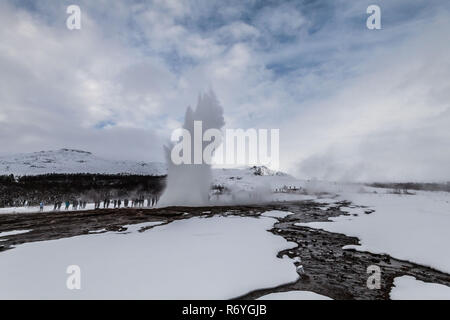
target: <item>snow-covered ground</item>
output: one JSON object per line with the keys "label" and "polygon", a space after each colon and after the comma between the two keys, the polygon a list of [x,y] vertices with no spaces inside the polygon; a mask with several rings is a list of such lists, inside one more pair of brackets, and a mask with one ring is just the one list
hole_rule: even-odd
{"label": "snow-covered ground", "polygon": [[[35,213],[40,211],[40,210],[39,206],[25,206],[23,207],[10,207],[0,208],[0,214],[22,213]],[[52,212],[54,207],[54,205],[45,205],[43,209],[43,212]],[[86,206],[86,210],[93,210],[94,208],[94,203],[88,203]],[[72,207],[72,203],[67,211],[73,211]],[[60,212],[65,211],[64,208],[64,203],[61,208]]]}
{"label": "snow-covered ground", "polygon": [[307,291],[288,291],[286,292],[281,292],[268,294],[261,297],[257,300],[332,300],[332,299],[326,296],[318,294],[313,292]]}
{"label": "snow-covered ground", "polygon": [[[340,208],[352,215],[332,218],[330,222],[298,223],[298,225],[316,228],[360,238],[360,245],[345,247],[375,253],[385,253],[399,259],[406,260],[435,268],[446,273],[450,273],[450,256],[448,252],[448,246],[450,242],[450,193],[442,192],[423,192],[419,191],[414,195],[402,195],[386,193],[387,190],[379,189],[377,193],[370,192],[366,193],[351,193],[341,194],[339,198],[352,201],[356,205],[368,206],[370,208]],[[368,214],[364,213],[368,209],[375,209],[374,213]]]}
{"label": "snow-covered ground", "polygon": [[[33,213],[40,212],[40,210],[39,206],[25,206],[23,207],[10,207],[0,208],[0,214],[23,213]],[[44,205],[43,212],[61,212],[65,212],[65,204],[63,203],[61,208],[59,211],[55,211],[54,209],[54,205]],[[76,209],[79,210],[94,210],[95,206],[94,207],[94,203],[87,203],[85,209]],[[148,206],[148,200],[144,200],[144,208],[152,208]],[[72,202],[67,211],[75,211],[72,206]],[[113,208],[113,204],[109,204],[109,209]],[[103,206],[103,202],[101,202],[101,205],[100,207],[102,210]],[[123,207],[123,201],[121,207],[122,209]]]}
{"label": "snow-covered ground", "polygon": [[[0,254],[0,269],[10,271],[0,273],[0,297],[5,297],[6,287],[11,296],[37,297],[44,291],[53,297],[70,298],[116,297],[175,298],[219,298],[234,297],[255,289],[293,281],[297,275],[292,259],[276,259],[276,253],[292,244],[265,231],[272,226],[276,218],[283,218],[287,213],[272,210],[259,218],[218,217],[207,219],[194,218],[156,227],[143,233],[136,232],[137,225],[126,235],[98,230],[89,235],[60,240],[25,244]],[[215,204],[260,203],[267,201],[313,200],[325,210],[346,199],[353,204],[340,210],[348,214],[333,218],[328,222],[298,223],[298,225],[340,233],[360,238],[360,244],[344,248],[387,254],[395,258],[426,265],[450,274],[450,257],[448,253],[450,217],[450,193],[417,191],[412,194],[394,194],[386,189],[365,187],[360,184],[345,184],[298,180],[291,176],[264,168],[223,169],[215,168],[213,172],[213,184],[224,187],[229,191],[229,200],[224,194]],[[62,149],[58,151],[41,152],[0,158],[0,174],[13,174],[17,175],[51,173],[107,173],[166,174],[166,167],[162,164],[104,160],[82,151]],[[405,297],[406,290],[413,297],[427,298],[429,291],[436,286],[405,277],[396,278],[392,297]],[[79,263],[82,268],[86,285],[80,292],[68,291],[65,286],[65,266]],[[39,212],[38,206],[17,208],[0,208],[0,213]],[[300,298],[304,293],[296,292],[282,294]],[[53,211],[53,205],[47,205],[43,211]],[[124,273],[114,284],[115,275]],[[88,204],[86,209],[93,209],[94,204]],[[55,259],[55,265],[47,265]],[[89,282],[96,284],[90,288]],[[84,250],[87,246],[93,250]]]}
{"label": "snow-covered ground", "polygon": [[212,195],[210,203],[222,205],[261,203],[276,201],[296,201],[318,199],[314,194],[305,194],[305,187],[309,183],[303,180],[299,180],[287,174],[277,171],[273,171],[263,166],[261,167],[246,167],[237,169],[223,168],[217,168],[213,169],[213,186],[220,186],[225,188],[225,191],[219,196]]}
{"label": "snow-covered ground", "polygon": [[220,185],[225,187],[233,191],[237,190],[248,191],[258,190],[259,191],[274,190],[283,186],[300,187],[304,182],[284,173],[276,171],[272,171],[264,166],[262,167],[246,167],[234,169],[226,168],[213,168],[213,184]]}
{"label": "snow-covered ground", "polygon": [[271,210],[272,211],[267,211],[261,214],[262,216],[276,218],[284,218],[292,213],[287,211]]}
{"label": "snow-covered ground", "polygon": [[[131,226],[127,232],[109,232],[62,239],[24,244],[0,254],[0,299],[26,298],[91,299],[95,298],[110,299],[122,298],[173,299],[222,299],[235,297],[256,289],[271,287],[297,280],[298,276],[292,259],[275,257],[280,250],[292,248],[297,245],[269,232],[276,220],[268,217],[230,217],[194,218],[182,220],[155,227],[144,232],[137,232],[141,227],[149,224]],[[68,275],[66,271],[69,265],[78,265],[81,270],[81,290],[69,290],[66,286]]]}
{"label": "snow-covered ground", "polygon": [[430,283],[426,283],[422,281],[418,280],[411,276],[402,276],[394,279],[394,286],[391,291],[390,296],[391,300],[450,300],[450,287],[438,284]]}
{"label": "snow-covered ground", "polygon": [[29,232],[30,231],[32,230],[14,230],[12,231],[4,232],[0,232],[0,237],[5,237],[13,235],[16,235]]}

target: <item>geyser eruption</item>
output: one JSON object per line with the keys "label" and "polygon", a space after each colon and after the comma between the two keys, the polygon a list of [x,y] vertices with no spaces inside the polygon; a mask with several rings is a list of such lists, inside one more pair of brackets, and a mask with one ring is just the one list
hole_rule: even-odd
{"label": "geyser eruption", "polygon": [[[172,160],[171,155],[174,144],[165,147],[165,151],[168,168],[167,186],[159,202],[159,206],[200,206],[209,204],[209,196],[212,180],[212,172],[211,167],[208,163],[194,164],[194,152],[191,152],[190,164],[183,163],[176,165]],[[210,129],[220,129],[224,126],[223,109],[220,105],[214,93],[211,91],[208,93],[199,95],[197,106],[195,110],[190,107],[187,108],[183,128],[190,132],[191,139],[190,144],[194,151],[194,121],[201,121],[203,131]],[[207,144],[202,139],[202,153]]]}

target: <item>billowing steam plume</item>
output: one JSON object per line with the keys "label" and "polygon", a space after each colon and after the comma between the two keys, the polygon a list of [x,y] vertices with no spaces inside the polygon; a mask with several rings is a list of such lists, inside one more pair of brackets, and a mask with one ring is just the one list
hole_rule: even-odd
{"label": "billowing steam plume", "polygon": [[[201,164],[194,164],[193,158],[190,164],[185,164],[175,165],[170,158],[173,144],[165,147],[166,158],[168,166],[167,186],[159,202],[159,206],[197,206],[208,205],[209,201],[209,195],[212,179],[212,173],[211,166],[205,163]],[[209,129],[220,129],[224,126],[223,109],[220,105],[214,93],[210,92],[199,96],[197,107],[193,111],[190,106],[187,108],[183,128],[189,131],[191,135],[191,145],[194,146],[194,121],[202,121],[202,128],[204,132]],[[206,144],[203,142],[202,151]],[[192,151],[191,157],[195,157]]]}

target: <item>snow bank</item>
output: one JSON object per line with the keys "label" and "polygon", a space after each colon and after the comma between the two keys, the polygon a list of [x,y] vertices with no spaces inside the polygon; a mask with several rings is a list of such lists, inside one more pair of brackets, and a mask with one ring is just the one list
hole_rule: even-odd
{"label": "snow bank", "polygon": [[[24,298],[29,299],[48,299],[52,298],[67,299],[203,299],[223,299],[235,297],[256,289],[276,286],[297,280],[298,276],[292,260],[288,258],[280,259],[275,256],[279,251],[297,246],[269,232],[276,220],[271,218],[231,217],[213,217],[181,220],[155,227],[144,232],[137,232],[135,227],[132,232],[92,234],[57,240],[24,244],[13,249],[0,253],[0,299]],[[81,290],[66,289],[66,268],[70,265],[78,265],[81,269]]]}
{"label": "snow bank", "polygon": [[4,237],[14,235],[30,232],[32,230],[13,230],[15,231],[1,232],[0,233],[0,237]]}
{"label": "snow bank", "polygon": [[390,298],[393,300],[450,300],[450,287],[438,284],[430,283],[426,283],[415,278],[411,276],[402,276],[394,279],[394,286],[390,293]]}
{"label": "snow bank", "polygon": [[277,218],[284,218],[289,215],[290,215],[294,214],[292,212],[276,210],[271,210],[273,211],[267,211],[261,214],[261,216]]}
{"label": "snow bank", "polygon": [[158,225],[165,223],[165,221],[158,221],[154,222],[148,222],[136,224],[124,225],[123,227],[127,228],[126,232],[134,232],[142,230],[146,228],[152,227]]}
{"label": "snow bank", "polygon": [[330,298],[329,297],[312,292],[308,291],[288,291],[286,292],[282,292],[272,293],[261,297],[256,300],[334,300]]}
{"label": "snow bank", "polygon": [[[0,208],[0,214],[6,214],[27,213],[33,213],[40,212],[40,210],[39,206],[26,206],[22,207],[10,207]],[[70,205],[69,209],[65,211],[65,205],[63,202],[61,209],[58,211],[54,211],[54,206],[53,204],[49,205],[45,205],[43,209],[43,212],[53,212],[58,213],[56,212],[75,211],[77,211],[72,209],[72,202]],[[79,209],[78,211],[90,210],[94,210],[94,203],[87,203],[86,208],[84,209]]]}
{"label": "snow bank", "polygon": [[360,246],[346,246],[347,249],[354,249],[376,253],[385,253],[399,259],[406,260],[435,268],[450,274],[450,256],[448,252],[448,245],[450,241],[450,233],[448,229],[450,225],[450,194],[441,192],[417,192],[417,195],[407,195],[363,193],[351,193],[342,195],[341,199],[349,200],[358,205],[368,206],[376,211],[370,214],[365,214],[366,208],[348,208],[344,210],[359,216],[342,216],[329,219],[334,222],[300,223],[296,225],[322,229],[332,232],[340,233],[360,238]]}

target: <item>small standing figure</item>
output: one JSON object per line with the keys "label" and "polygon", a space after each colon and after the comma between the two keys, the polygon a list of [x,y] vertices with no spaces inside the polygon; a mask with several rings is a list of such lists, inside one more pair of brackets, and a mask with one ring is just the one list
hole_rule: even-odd
{"label": "small standing figure", "polygon": [[42,200],[39,205],[40,209],[40,212],[43,212],[44,207],[44,203]]}

